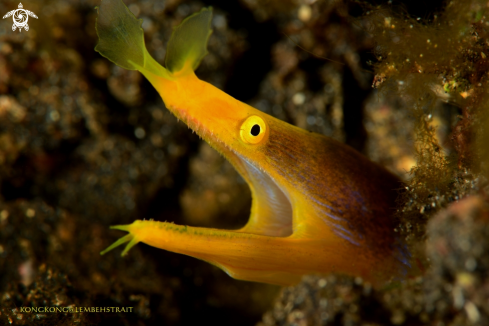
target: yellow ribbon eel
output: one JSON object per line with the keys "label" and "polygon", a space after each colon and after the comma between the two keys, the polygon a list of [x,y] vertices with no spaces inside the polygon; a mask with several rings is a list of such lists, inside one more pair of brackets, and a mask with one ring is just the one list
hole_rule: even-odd
{"label": "yellow ribbon eel", "polygon": [[396,221],[393,217],[396,195],[401,184],[397,177],[348,146],[327,137],[306,131],[281,121],[237,100],[211,85],[197,78],[194,71],[207,53],[207,41],[212,32],[211,28],[212,8],[205,8],[187,18],[175,28],[168,44],[164,68],[153,59],[146,49],[141,23],[120,0],[102,0],[96,25],[99,41],[95,49],[103,56],[123,68],[140,71],[152,84],[159,93],[168,109],[227,159],[248,183],[252,194],[251,214],[247,224],[239,230],[226,230],[185,226],[164,222],[137,220],[129,225],[118,225],[111,228],[130,232],[101,253],[101,255],[128,241],[122,255],[139,242],[170,251],[195,257],[216,265],[236,279],[286,285],[296,284],[304,274],[336,272],[360,277],[376,285],[381,285],[391,279],[402,279],[410,270],[410,254],[395,232]]}

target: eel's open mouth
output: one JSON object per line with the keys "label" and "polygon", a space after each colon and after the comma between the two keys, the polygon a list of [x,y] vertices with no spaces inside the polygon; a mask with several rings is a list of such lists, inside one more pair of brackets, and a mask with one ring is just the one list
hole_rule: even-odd
{"label": "eel's open mouth", "polygon": [[174,106],[171,111],[191,129],[228,160],[248,183],[252,193],[252,205],[250,217],[247,224],[236,232],[248,233],[267,236],[280,237],[286,237],[292,235],[293,231],[293,210],[291,201],[287,191],[284,187],[275,182],[269,174],[234,149],[229,147],[223,140],[218,138],[212,131],[197,118],[193,116],[186,110]]}
{"label": "eel's open mouth", "polygon": [[242,232],[277,237],[285,237],[290,236],[293,232],[293,222],[292,217],[293,211],[291,202],[286,191],[282,188],[264,171],[257,167],[234,151],[226,153],[226,157],[235,167],[238,171],[248,182],[252,192],[252,207],[249,221],[247,225],[239,231]]}

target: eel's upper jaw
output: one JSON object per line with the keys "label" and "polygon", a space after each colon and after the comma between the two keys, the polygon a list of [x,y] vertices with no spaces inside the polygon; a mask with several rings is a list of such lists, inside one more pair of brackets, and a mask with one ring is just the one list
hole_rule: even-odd
{"label": "eel's upper jaw", "polygon": [[229,148],[221,142],[218,141],[210,145],[222,153],[248,183],[252,192],[252,207],[249,222],[237,232],[241,232],[274,237],[284,237],[292,235],[293,231],[292,219],[293,211],[292,204],[286,190],[273,180],[273,179],[267,172],[260,168],[238,153]]}

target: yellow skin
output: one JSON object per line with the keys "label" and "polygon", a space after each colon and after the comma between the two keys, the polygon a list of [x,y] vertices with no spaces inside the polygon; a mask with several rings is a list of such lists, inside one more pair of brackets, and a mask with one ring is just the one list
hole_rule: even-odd
{"label": "yellow skin", "polygon": [[145,47],[141,24],[120,0],[102,0],[96,29],[100,40],[95,50],[120,66],[142,72],[160,94],[167,108],[231,162],[250,186],[253,200],[249,222],[240,230],[225,230],[176,225],[172,223],[138,220],[131,224],[111,227],[129,232],[101,254],[129,241],[122,255],[139,242],[163,249],[202,259],[221,268],[234,278],[283,285],[296,284],[304,274],[337,272],[361,277],[379,286],[393,278],[402,278],[409,270],[409,253],[394,231],[396,221],[392,218],[397,190],[402,185],[395,176],[349,147],[330,138],[303,130],[279,120],[235,99],[211,85],[197,78],[194,72],[205,54],[207,41],[210,34],[211,9],[205,9],[189,17],[174,30],[168,45],[164,69],[151,57]]}

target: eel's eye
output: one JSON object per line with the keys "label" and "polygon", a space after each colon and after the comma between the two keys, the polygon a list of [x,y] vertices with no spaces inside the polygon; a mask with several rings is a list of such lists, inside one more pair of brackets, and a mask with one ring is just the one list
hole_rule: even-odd
{"label": "eel's eye", "polygon": [[244,122],[241,126],[240,131],[240,136],[242,140],[246,143],[251,144],[257,144],[262,141],[262,140],[265,135],[267,126],[264,120],[258,116],[249,116]]}

